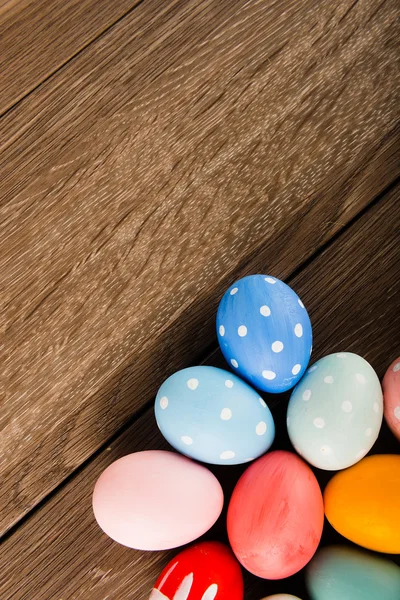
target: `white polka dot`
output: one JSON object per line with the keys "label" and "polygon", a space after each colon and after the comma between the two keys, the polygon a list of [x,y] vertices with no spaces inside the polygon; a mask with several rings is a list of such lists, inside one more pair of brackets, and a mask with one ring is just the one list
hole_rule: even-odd
{"label": "white polka dot", "polygon": [[400,421],[400,406],[396,406],[398,407],[395,407],[394,412],[395,418]]}
{"label": "white polka dot", "polygon": [[315,366],[310,367],[307,372],[309,373],[313,372],[318,368],[317,365],[313,365]]}
{"label": "white polka dot", "polygon": [[302,395],[302,399],[305,401],[309,401],[311,397],[312,393],[310,389],[306,389],[303,393]]}
{"label": "white polka dot", "polygon": [[238,366],[239,366],[237,361],[235,359],[231,359],[230,362],[233,367],[238,368]]}
{"label": "white polka dot", "polygon": [[261,315],[266,317],[270,316],[271,312],[270,308],[266,305],[264,305],[260,307],[260,311]]}
{"label": "white polka dot", "polygon": [[231,409],[227,408],[223,408],[220,414],[220,418],[223,420],[230,420],[232,416],[232,412]]}
{"label": "white polka dot", "polygon": [[235,457],[235,452],[231,451],[227,450],[229,451],[225,451],[220,454],[220,458],[223,459],[230,459]]}
{"label": "white polka dot", "polygon": [[198,387],[199,383],[199,382],[196,378],[192,378],[187,381],[187,387],[192,390],[194,390]]}
{"label": "white polka dot", "polygon": [[292,373],[293,375],[297,375],[300,371],[301,369],[301,365],[299,364],[295,364],[292,369]]}
{"label": "white polka dot", "polygon": [[321,447],[321,452],[325,455],[330,455],[332,452],[331,446],[325,445]]}
{"label": "white polka dot", "polygon": [[264,398],[259,397],[259,401],[261,405],[261,406],[265,408],[267,405],[263,399]]}
{"label": "white polka dot", "polygon": [[400,370],[400,362],[396,363],[393,367],[393,371],[396,372]]}
{"label": "white polka dot", "polygon": [[300,307],[305,308],[304,304],[303,303],[299,297],[298,299],[298,305],[299,303]]}
{"label": "white polka dot", "polygon": [[284,347],[283,343],[280,341],[276,341],[274,342],[273,342],[271,347],[273,352],[278,353],[282,351]]}
{"label": "white polka dot", "polygon": [[247,335],[247,327],[243,325],[240,325],[238,329],[238,335],[241,337],[243,337]]}
{"label": "white polka dot", "polygon": [[235,288],[234,288],[230,291],[230,295],[235,295],[237,293],[238,289],[236,286]]}
{"label": "white polka dot", "polygon": [[344,412],[349,413],[351,412],[353,407],[351,402],[347,400],[342,403],[341,407]]}
{"label": "white polka dot", "polygon": [[265,379],[270,380],[272,380],[276,378],[276,373],[272,371],[268,370],[264,370],[263,372],[262,370],[262,375]]}
{"label": "white polka dot", "polygon": [[368,428],[365,430],[365,434],[368,438],[369,437],[372,435],[372,428]]}
{"label": "white polka dot", "polygon": [[357,373],[355,377],[356,377],[356,379],[359,383],[364,384],[366,383],[366,379],[364,375]]}
{"label": "white polka dot", "polygon": [[265,277],[265,281],[271,284],[275,284],[276,282],[276,280],[274,278],[270,277]]}
{"label": "white polka dot", "polygon": [[187,445],[191,445],[193,443],[193,439],[189,436],[182,436],[181,439],[182,442]]}
{"label": "white polka dot", "polygon": [[165,410],[168,406],[168,398],[165,396],[163,396],[160,400],[160,405],[161,409]]}
{"label": "white polka dot", "polygon": [[325,383],[332,384],[334,381],[333,376],[327,375],[329,376],[324,377],[324,381]]}
{"label": "white polka dot", "polygon": [[365,449],[361,449],[356,455],[355,459],[360,459],[364,457],[367,452],[367,450]]}
{"label": "white polka dot", "polygon": [[340,353],[336,354],[336,357],[339,358],[346,358],[346,353]]}
{"label": "white polka dot", "polygon": [[373,405],[373,409],[375,413],[379,413],[379,404],[376,402],[374,402]]}
{"label": "white polka dot", "polygon": [[323,418],[317,417],[313,420],[313,422],[315,427],[318,428],[322,428],[325,426],[325,422]]}
{"label": "white polka dot", "polygon": [[260,436],[265,434],[267,430],[267,426],[265,422],[263,421],[262,421],[258,423],[256,427],[256,434]]}
{"label": "white polka dot", "polygon": [[301,324],[299,323],[297,323],[294,329],[294,331],[295,335],[299,338],[302,337],[303,333],[303,328]]}
{"label": "white polka dot", "polygon": [[234,384],[232,380],[227,379],[225,382],[225,386],[228,388],[232,388]]}
{"label": "white polka dot", "polygon": [[225,334],[225,329],[223,325],[220,325],[219,330],[220,337],[221,336],[223,337]]}

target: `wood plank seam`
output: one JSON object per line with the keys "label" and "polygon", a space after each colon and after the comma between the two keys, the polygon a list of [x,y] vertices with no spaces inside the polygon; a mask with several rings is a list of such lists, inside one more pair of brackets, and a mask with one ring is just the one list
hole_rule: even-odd
{"label": "wood plank seam", "polygon": [[[34,92],[55,75],[60,70],[68,65],[72,61],[78,57],[82,52],[92,44],[111,31],[113,27],[117,26],[120,21],[126,17],[140,5],[141,3],[147,0],[137,0],[136,4],[127,10],[92,37],[80,45],[76,51],[72,52],[69,57],[63,60],[59,63],[53,69],[49,70],[47,74],[37,81],[37,83],[33,84],[24,92],[17,94],[15,98],[7,101],[3,106],[0,103],[0,119],[15,108],[26,98]],[[19,40],[14,38],[14,44],[18,44]],[[2,7],[0,7],[0,18],[2,13]],[[8,8],[6,4],[4,11]],[[17,4],[18,0],[14,3]]]}

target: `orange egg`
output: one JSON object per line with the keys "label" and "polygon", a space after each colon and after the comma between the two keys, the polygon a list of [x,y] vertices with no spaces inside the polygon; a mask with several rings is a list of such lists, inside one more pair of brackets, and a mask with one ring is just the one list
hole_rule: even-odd
{"label": "orange egg", "polygon": [[399,517],[400,497],[400,455],[375,455],[363,459],[353,466],[336,474],[329,482],[324,493],[325,514],[329,522],[340,534],[357,544],[366,548],[380,552],[396,554],[400,552],[400,521]]}

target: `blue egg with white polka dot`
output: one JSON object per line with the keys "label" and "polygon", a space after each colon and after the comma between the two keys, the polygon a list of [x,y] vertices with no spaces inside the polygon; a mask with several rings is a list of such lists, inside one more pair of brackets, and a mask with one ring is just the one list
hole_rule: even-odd
{"label": "blue egg with white polka dot", "polygon": [[312,352],[312,331],[310,319],[302,301],[290,287],[275,277],[264,275],[252,275],[239,280],[232,285],[223,296],[218,309],[217,318],[217,332],[219,344],[225,358],[233,370],[251,383],[255,388],[272,393],[280,393],[290,389],[298,382],[306,370]]}
{"label": "blue egg with white polka dot", "polygon": [[254,389],[234,374],[218,368],[206,366],[197,366],[181,370],[173,374],[161,386],[155,399],[155,414],[158,427],[165,438],[175,449],[193,459],[212,464],[236,465],[254,460],[266,452],[274,441],[275,429],[273,418],[269,409],[265,402]]}

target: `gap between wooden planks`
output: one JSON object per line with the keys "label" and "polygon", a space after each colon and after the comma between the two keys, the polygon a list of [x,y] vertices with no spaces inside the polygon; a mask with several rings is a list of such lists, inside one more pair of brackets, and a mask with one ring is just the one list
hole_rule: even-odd
{"label": "gap between wooden planks", "polygon": [[5,115],[0,122],[3,155],[0,251],[3,365],[1,530],[5,532],[113,435],[155,391],[165,375],[203,352],[213,334],[216,302],[228,280],[262,266],[285,278],[393,180],[398,168],[396,116],[395,2],[322,3],[310,0],[278,2],[166,2],[146,1]]}
{"label": "gap between wooden planks", "polygon": [[[0,593],[3,600],[73,600],[83,598],[87,600],[147,600],[151,587],[164,565],[175,552],[145,553],[128,549],[113,542],[102,533],[96,524],[91,509],[91,494],[95,480],[108,464],[127,453],[147,449],[169,447],[158,432],[151,407],[145,414],[37,510],[3,544],[0,568],[3,576]],[[361,354],[372,364],[380,377],[398,353],[400,318],[398,307],[400,284],[398,273],[400,254],[396,224],[400,223],[400,185],[397,185],[331,244],[289,283],[306,302],[313,324],[314,346],[312,362],[331,351],[351,351]],[[285,425],[286,394],[284,398],[264,395],[272,408],[277,426],[277,437],[273,448],[290,448]],[[246,580],[246,599],[251,600],[282,589],[282,582],[267,582],[248,576]],[[228,468],[212,467],[217,476],[221,478],[227,499],[244,466]],[[385,425],[373,452],[398,452],[398,443]],[[303,576],[299,574],[285,581],[285,587],[305,598]],[[207,537],[225,539],[225,513]],[[219,352],[214,351],[206,363],[227,368]],[[321,486],[325,485],[333,473],[316,470]],[[344,541],[327,527],[325,542]],[[267,272],[267,265],[262,265],[262,270]]]}
{"label": "gap between wooden planks", "polygon": [[0,2],[0,115],[4,113],[56,71],[80,51],[136,6],[142,0],[67,0],[57,0],[50,2],[46,0],[10,0],[10,2]]}

